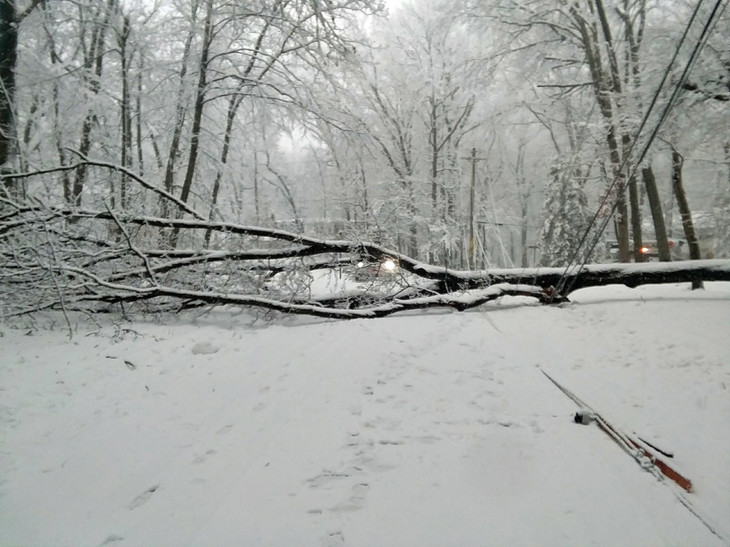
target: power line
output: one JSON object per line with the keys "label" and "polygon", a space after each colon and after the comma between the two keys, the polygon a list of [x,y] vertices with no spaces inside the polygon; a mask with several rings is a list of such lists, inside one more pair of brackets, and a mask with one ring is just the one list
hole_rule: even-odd
{"label": "power line", "polygon": [[[662,113],[640,156],[629,175],[629,179],[635,176],[636,172],[648,153],[650,148],[667,118],[676,101],[699,54],[706,44],[710,34],[710,29],[714,25],[713,20],[723,0],[718,0],[715,5],[707,21],[691,55],[685,67],[679,80],[675,86],[673,92]],[[603,222],[590,247],[585,254],[578,272],[585,266],[591,253],[597,244],[611,217],[615,212],[618,202],[615,202],[610,213]],[[571,286],[576,281],[574,276]],[[701,0],[696,8],[701,4]]]}
{"label": "power line", "polygon": [[[671,71],[673,65],[702,4],[702,0],[699,0],[669,64],[649,106],[643,118],[634,140],[623,160],[612,183],[609,187],[605,197],[602,201],[563,273],[556,292],[561,294],[566,288],[564,286],[569,268],[577,256],[597,218],[611,191],[620,179],[622,170],[626,165],[651,112],[656,104],[662,89]],[[672,109],[695,62],[708,39],[718,11],[724,0],[717,0],[691,55],[654,129],[646,143],[639,157],[628,176],[628,180],[635,176],[636,172],[643,161]],[[614,213],[618,205],[618,199],[613,205],[610,212],[606,217],[595,236],[591,245],[586,251],[576,274],[584,268],[591,254]],[[573,276],[573,279],[567,289],[571,288],[575,282],[577,276]]]}
{"label": "power line", "polygon": [[[568,269],[575,261],[592,228],[599,216],[600,212],[606,204],[613,189],[620,179],[621,173],[626,165],[631,154],[638,141],[639,137],[645,126],[651,113],[654,108],[674,64],[698,13],[703,0],[700,0],[696,6],[671,59],[663,75],[662,79],[642,120],[629,150],[624,156],[622,163],[620,164],[615,177],[598,206],[595,213],[586,229],[568,263],[561,279],[561,283],[563,282]],[[599,232],[595,241],[592,245],[590,251],[583,257],[589,256],[605,228],[605,225]],[[616,202],[607,218],[610,219],[614,213],[618,203]]]}

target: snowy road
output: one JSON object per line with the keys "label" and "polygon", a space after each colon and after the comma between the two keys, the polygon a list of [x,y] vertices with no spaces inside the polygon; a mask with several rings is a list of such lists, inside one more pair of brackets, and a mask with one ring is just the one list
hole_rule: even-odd
{"label": "snowy road", "polygon": [[[170,326],[138,323],[103,327],[81,326],[71,342],[59,324],[54,330],[0,328],[0,545],[521,545],[727,545],[730,535],[730,368],[730,286],[718,283],[699,296],[677,287],[630,290],[604,289],[576,293],[575,304],[557,308],[493,306],[485,312],[434,314],[342,323],[296,320],[268,326],[250,325],[246,316],[216,315]],[[573,424],[575,404],[544,378],[542,367],[615,423],[675,452],[674,465],[693,480],[696,491],[686,497],[719,537],[678,501],[673,488],[645,471],[596,427]]]}

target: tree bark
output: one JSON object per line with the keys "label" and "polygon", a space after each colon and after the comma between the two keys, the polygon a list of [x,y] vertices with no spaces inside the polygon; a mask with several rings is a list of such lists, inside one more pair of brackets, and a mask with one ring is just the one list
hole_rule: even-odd
{"label": "tree bark", "polygon": [[[17,56],[18,26],[15,15],[15,2],[11,0],[0,1],[0,158],[0,174],[10,173],[14,170],[13,161],[15,146],[15,128],[13,107],[15,90],[15,72]],[[18,189],[22,182],[14,180],[6,180],[4,186],[0,188],[0,192],[6,192],[12,197],[18,197]]]}
{"label": "tree bark", "polygon": [[[673,189],[682,221],[683,228],[689,248],[690,260],[697,260],[701,259],[701,253],[693,224],[691,212],[683,185],[682,172],[684,159],[674,147],[672,147],[672,183]],[[695,289],[703,288],[702,281],[692,281],[692,288]]]}
{"label": "tree bark", "polygon": [[637,184],[635,177],[631,177],[629,181],[629,195],[631,210],[631,227],[633,243],[633,253],[635,262],[644,262],[646,257],[642,251],[643,247],[642,226],[639,198]]}
{"label": "tree bark", "polygon": [[[585,19],[580,15],[575,7],[570,7],[571,13],[580,31],[582,45],[593,82],[593,88],[599,109],[606,125],[606,140],[609,151],[609,155],[613,168],[612,173],[615,179],[615,194],[617,217],[616,221],[619,250],[619,261],[624,262],[630,262],[629,214],[625,196],[626,192],[625,176],[621,167],[622,162],[616,127],[617,122],[612,101],[612,92],[616,91],[616,75],[609,74],[604,67],[601,59],[600,48],[601,41],[598,34],[598,29],[593,25],[589,25]],[[611,51],[610,34],[607,35],[609,51]]]}
{"label": "tree bark", "polygon": [[[180,196],[181,201],[187,203],[192,186],[196,169],[203,112],[207,83],[208,58],[213,35],[212,15],[213,13],[212,0],[207,0],[201,56],[199,63],[198,76],[194,106],[193,121],[191,131],[191,138],[186,172]],[[177,248],[179,232],[175,229],[171,236],[171,248]]]}
{"label": "tree bark", "polygon": [[196,89],[196,95],[194,105],[193,121],[191,131],[191,139],[186,173],[180,197],[183,202],[187,202],[194,178],[199,148],[199,143],[201,128],[202,116],[205,100],[207,81],[208,60],[213,31],[212,18],[212,0],[208,0],[206,8],[206,16],[204,24],[204,34],[202,46],[201,57],[199,63],[198,79]]}
{"label": "tree bark", "polygon": [[[186,39],[181,60],[181,66],[179,76],[179,86],[177,94],[176,106],[175,123],[173,129],[165,171],[164,184],[165,191],[169,193],[174,193],[174,188],[175,170],[179,153],[180,143],[187,110],[184,98],[185,78],[187,73],[190,51],[195,33],[195,26],[198,8],[198,0],[194,0],[192,8],[193,25]],[[169,216],[167,200],[161,200],[161,216]]]}
{"label": "tree bark", "polygon": [[642,169],[642,176],[646,191],[655,230],[659,260],[662,261],[671,261],[671,255],[665,223],[662,208],[655,177],[653,170],[650,165]]}
{"label": "tree bark", "polygon": [[[22,12],[16,13],[16,0],[0,0],[0,175],[10,173],[15,170],[15,156],[17,152],[17,129],[15,121],[14,103],[16,87],[16,77],[15,73],[17,62],[19,28],[24,19],[32,13],[42,0],[33,0],[24,8]],[[6,179],[0,186],[0,195],[7,193],[12,198],[23,197],[23,182],[15,179]]]}
{"label": "tree bark", "polygon": [[144,70],[144,56],[140,52],[139,59],[139,71],[137,77],[137,85],[135,101],[136,111],[136,134],[137,170],[140,176],[144,176],[144,157],[142,143],[142,98],[143,90],[142,77]]}
{"label": "tree bark", "polygon": [[[101,88],[101,79],[103,68],[103,51],[106,40],[106,34],[111,15],[115,8],[115,0],[108,0],[103,13],[102,21],[97,21],[92,33],[91,42],[85,60],[85,70],[93,70],[93,74],[86,76],[88,86],[93,98],[99,95]],[[86,157],[91,149],[92,140],[91,135],[92,129],[97,120],[95,105],[91,104],[82,124],[79,151],[82,157]],[[82,203],[82,197],[87,177],[87,171],[85,166],[81,166],[76,171],[71,190],[71,205],[80,207]]]}
{"label": "tree bark", "polygon": [[[131,109],[131,104],[129,87],[129,63],[128,48],[130,32],[130,18],[124,14],[123,18],[121,31],[118,36],[118,44],[120,52],[121,62],[121,75],[122,93],[120,109],[121,125],[121,152],[120,163],[122,167],[127,168],[131,167],[132,132]],[[120,205],[121,209],[125,209],[128,204],[127,187],[127,179],[125,173],[120,173],[120,186],[119,190],[120,198]]]}
{"label": "tree bark", "polygon": [[0,168],[7,169],[6,163],[10,157],[13,144],[14,127],[13,120],[13,103],[15,88],[15,70],[17,59],[17,44],[18,36],[15,18],[15,1],[2,1],[0,5],[0,50],[3,54],[0,58],[0,82],[3,86],[0,90]]}
{"label": "tree bark", "polygon": [[[231,97],[228,108],[226,126],[220,160],[220,165],[217,172],[213,187],[210,206],[209,219],[214,220],[221,183],[221,180],[224,168],[227,164],[231,138],[234,122],[238,108],[241,102],[242,98],[238,93]],[[205,235],[204,242],[204,247],[208,248],[211,236],[211,231],[207,230]]]}

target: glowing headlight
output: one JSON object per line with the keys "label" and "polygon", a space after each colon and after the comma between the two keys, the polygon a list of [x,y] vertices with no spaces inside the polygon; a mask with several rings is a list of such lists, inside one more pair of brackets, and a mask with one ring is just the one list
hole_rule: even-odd
{"label": "glowing headlight", "polygon": [[644,254],[649,253],[650,249],[647,247],[642,247],[640,250],[640,252]]}
{"label": "glowing headlight", "polygon": [[394,260],[390,259],[386,259],[382,264],[382,268],[387,272],[391,272],[395,271],[396,267],[396,264]]}

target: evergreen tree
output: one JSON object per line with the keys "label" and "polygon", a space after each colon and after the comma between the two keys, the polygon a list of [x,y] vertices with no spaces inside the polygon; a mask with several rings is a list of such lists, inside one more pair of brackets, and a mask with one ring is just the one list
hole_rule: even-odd
{"label": "evergreen tree", "polygon": [[[593,217],[584,188],[588,172],[578,168],[573,168],[560,161],[555,161],[549,172],[549,181],[546,188],[543,215],[544,221],[540,238],[541,266],[568,266],[580,244],[580,252],[575,258],[576,262],[582,260],[586,249],[595,239],[597,228],[594,224],[589,235],[581,245],[586,230]],[[591,261],[605,253],[605,243],[601,242],[591,252]]]}

